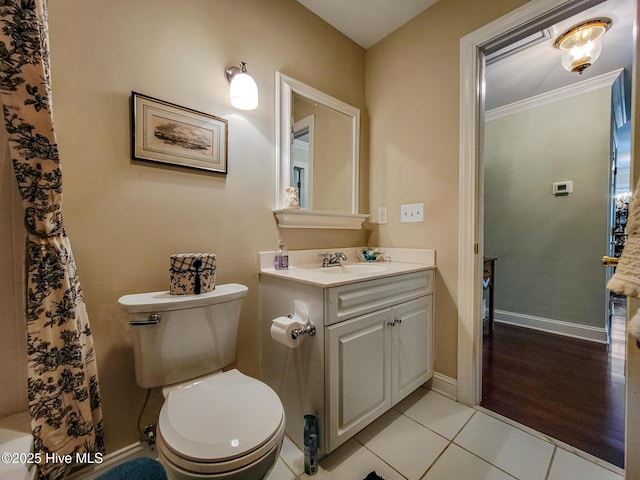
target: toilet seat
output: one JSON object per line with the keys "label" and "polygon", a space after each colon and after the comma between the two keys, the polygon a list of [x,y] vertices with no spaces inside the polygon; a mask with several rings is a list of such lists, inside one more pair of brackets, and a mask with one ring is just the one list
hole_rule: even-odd
{"label": "toilet seat", "polygon": [[181,387],[171,391],[161,409],[158,425],[158,445],[166,459],[181,468],[192,472],[207,473],[227,472],[239,469],[256,461],[278,447],[284,434],[285,420],[283,408],[279,398],[271,388],[259,380],[249,377],[234,369],[223,373],[216,374],[190,385]]}

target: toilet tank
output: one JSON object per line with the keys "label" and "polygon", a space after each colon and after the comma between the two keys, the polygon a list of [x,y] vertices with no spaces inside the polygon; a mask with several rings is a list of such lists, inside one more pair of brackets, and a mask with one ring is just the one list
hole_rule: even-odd
{"label": "toilet tank", "polygon": [[238,284],[217,285],[213,291],[198,295],[172,295],[165,291],[121,296],[118,302],[130,315],[137,383],[144,388],[158,387],[186,381],[218,370],[232,363],[235,359],[238,324],[241,307],[248,290],[246,286]]}

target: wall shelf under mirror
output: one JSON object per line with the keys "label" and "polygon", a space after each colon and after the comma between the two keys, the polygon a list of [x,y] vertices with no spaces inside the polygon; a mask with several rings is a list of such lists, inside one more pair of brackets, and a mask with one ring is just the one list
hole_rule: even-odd
{"label": "wall shelf under mirror", "polygon": [[315,228],[338,229],[360,229],[363,223],[369,216],[368,214],[353,214],[341,212],[319,211],[300,209],[281,209],[273,211],[278,223],[279,228]]}
{"label": "wall shelf under mirror", "polygon": [[[359,213],[358,203],[360,121],[360,110],[304,83],[276,71],[276,194],[274,214],[280,228],[312,228],[359,229],[369,215]],[[286,187],[297,187],[300,208],[289,208],[285,198]]]}

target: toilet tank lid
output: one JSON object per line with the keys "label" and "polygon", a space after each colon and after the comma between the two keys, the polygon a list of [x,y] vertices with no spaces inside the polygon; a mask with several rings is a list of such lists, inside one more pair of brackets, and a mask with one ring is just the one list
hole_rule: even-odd
{"label": "toilet tank lid", "polygon": [[247,294],[249,288],[244,285],[232,283],[232,284],[217,285],[213,291],[197,295],[172,295],[167,291],[132,294],[123,296],[118,299],[120,306],[130,313],[155,312],[178,310],[198,307],[216,304],[244,298]]}

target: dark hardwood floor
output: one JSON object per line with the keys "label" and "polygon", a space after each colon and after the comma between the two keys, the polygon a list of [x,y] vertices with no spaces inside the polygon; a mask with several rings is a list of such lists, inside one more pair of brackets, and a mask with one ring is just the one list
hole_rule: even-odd
{"label": "dark hardwood floor", "polygon": [[483,395],[482,406],[493,411],[620,467],[624,467],[624,417],[625,413],[624,346],[624,319],[616,316],[614,320],[613,341],[610,346],[498,323],[491,334],[485,328],[483,354]]}

